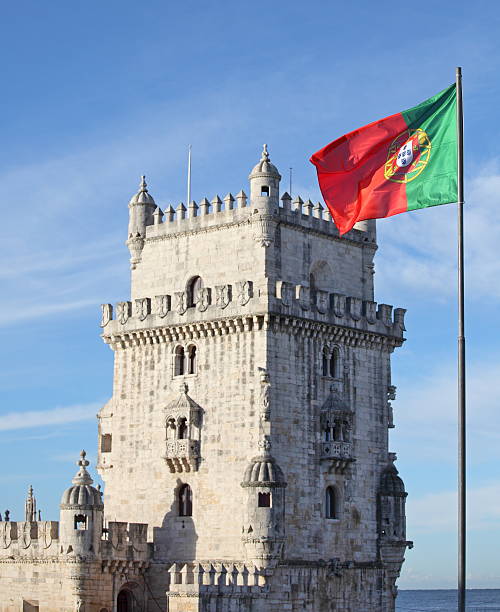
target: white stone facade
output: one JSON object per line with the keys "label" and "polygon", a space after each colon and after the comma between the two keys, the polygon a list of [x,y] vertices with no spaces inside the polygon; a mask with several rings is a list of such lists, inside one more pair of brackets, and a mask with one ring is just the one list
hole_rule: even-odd
{"label": "white stone facade", "polygon": [[[250,198],[242,192],[160,211],[143,182],[130,203],[129,244],[132,273],[130,301],[102,306],[103,339],[115,353],[113,396],[99,413],[99,471],[105,483],[103,519],[111,532],[97,531],[91,557],[82,553],[75,561],[87,579],[75,605],[75,592],[63,579],[60,602],[48,605],[44,589],[31,588],[40,610],[149,610],[227,612],[272,612],[280,610],[319,612],[393,611],[398,577],[406,545],[404,506],[406,494],[388,449],[388,427],[392,427],[390,355],[403,341],[405,310],[374,302],[375,221],[363,222],[341,240],[329,214],[318,204],[279,194],[280,175],[265,150],[250,176]],[[33,547],[30,555],[11,545],[0,549],[1,576],[20,576],[18,566],[22,559],[26,581],[47,553]],[[20,579],[1,610],[22,609],[9,601],[29,596],[27,584]],[[119,532],[116,541],[132,541],[124,560],[113,552],[104,538]],[[58,544],[51,568],[66,567],[68,555]]]}

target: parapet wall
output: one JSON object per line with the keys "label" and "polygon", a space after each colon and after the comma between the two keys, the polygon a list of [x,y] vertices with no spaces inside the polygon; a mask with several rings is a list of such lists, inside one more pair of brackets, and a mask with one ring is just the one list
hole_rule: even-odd
{"label": "parapet wall", "polygon": [[[18,522],[14,521],[0,522],[0,558],[10,558],[14,560],[22,558],[33,558],[54,557],[69,558],[71,551],[67,549],[71,542],[61,542],[59,536],[59,522],[55,521]],[[103,531],[99,555],[104,559],[123,560],[146,560],[149,555],[147,540],[147,524],[137,523],[110,522]]]}
{"label": "parapet wall", "polygon": [[[246,329],[245,317],[249,318],[248,327],[252,327],[252,313],[264,314],[267,305],[255,294],[253,281],[239,281],[235,283],[201,289],[197,306],[187,308],[187,291],[177,291],[167,294],[118,303],[115,308],[110,304],[101,305],[102,314],[101,325],[104,337],[131,331],[161,328],[178,325],[196,327],[196,322],[213,321],[213,335],[224,333],[223,321],[218,322],[212,320],[234,317],[242,317],[241,328]],[[401,339],[405,330],[404,321],[406,310],[389,305],[320,290],[311,291],[308,286],[278,280],[270,297],[269,312],[314,320],[319,322],[372,332]]]}
{"label": "parapet wall", "polygon": [[[262,209],[254,208],[244,192],[240,191],[235,198],[230,192],[222,199],[217,195],[210,200],[203,198],[199,204],[193,201],[187,207],[181,202],[175,209],[170,204],[163,212],[158,206],[154,214],[154,224],[146,227],[146,239],[158,238],[167,235],[200,230],[219,225],[244,222],[251,220],[252,215],[263,212]],[[299,226],[338,238],[339,233],[328,209],[319,202],[314,203],[309,199],[305,201],[299,196],[292,200],[289,194],[285,192],[281,198],[282,206],[274,206],[267,212],[276,216],[276,221]],[[367,234],[363,225],[359,225],[344,237],[357,242],[367,242]],[[375,238],[370,237],[370,241]]]}

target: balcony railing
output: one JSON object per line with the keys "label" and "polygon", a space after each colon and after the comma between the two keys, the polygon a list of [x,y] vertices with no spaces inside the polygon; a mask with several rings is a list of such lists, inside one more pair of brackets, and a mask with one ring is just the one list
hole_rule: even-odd
{"label": "balcony railing", "polygon": [[199,440],[182,439],[177,440],[168,440],[167,443],[166,453],[164,457],[168,465],[171,472],[196,471],[198,466],[198,460],[200,456],[200,444]]}
{"label": "balcony railing", "polygon": [[352,446],[350,442],[334,441],[323,441],[321,448],[321,457],[327,459],[352,459]]}

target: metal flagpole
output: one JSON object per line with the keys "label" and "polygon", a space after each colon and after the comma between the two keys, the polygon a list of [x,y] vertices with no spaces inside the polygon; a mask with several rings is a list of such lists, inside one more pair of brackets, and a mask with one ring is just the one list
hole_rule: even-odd
{"label": "metal flagpole", "polygon": [[293,168],[291,166],[289,169],[289,195],[292,196],[292,172]]}
{"label": "metal flagpole", "polygon": [[463,115],[462,92],[462,76],[461,67],[456,67],[457,122],[457,171],[458,201],[457,205],[458,217],[458,353],[458,533],[458,612],[465,612],[466,594],[466,375],[465,352],[464,311],[464,241],[463,218],[464,192],[463,165]]}
{"label": "metal flagpole", "polygon": [[191,201],[191,151],[192,147],[193,146],[189,145],[188,150],[188,163],[187,184],[187,200],[186,205],[188,208]]}

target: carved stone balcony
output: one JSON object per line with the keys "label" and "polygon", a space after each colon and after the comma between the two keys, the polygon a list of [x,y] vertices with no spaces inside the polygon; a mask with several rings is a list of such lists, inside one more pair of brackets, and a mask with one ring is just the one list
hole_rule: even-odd
{"label": "carved stone balcony", "polygon": [[197,471],[198,467],[198,462],[200,455],[200,445],[199,440],[181,439],[175,440],[167,440],[167,449],[164,457],[171,473]]}
{"label": "carved stone balcony", "polygon": [[322,461],[331,461],[331,466],[330,471],[338,473],[343,473],[350,463],[354,461],[352,448],[352,444],[350,442],[338,441],[322,441],[320,452]]}

